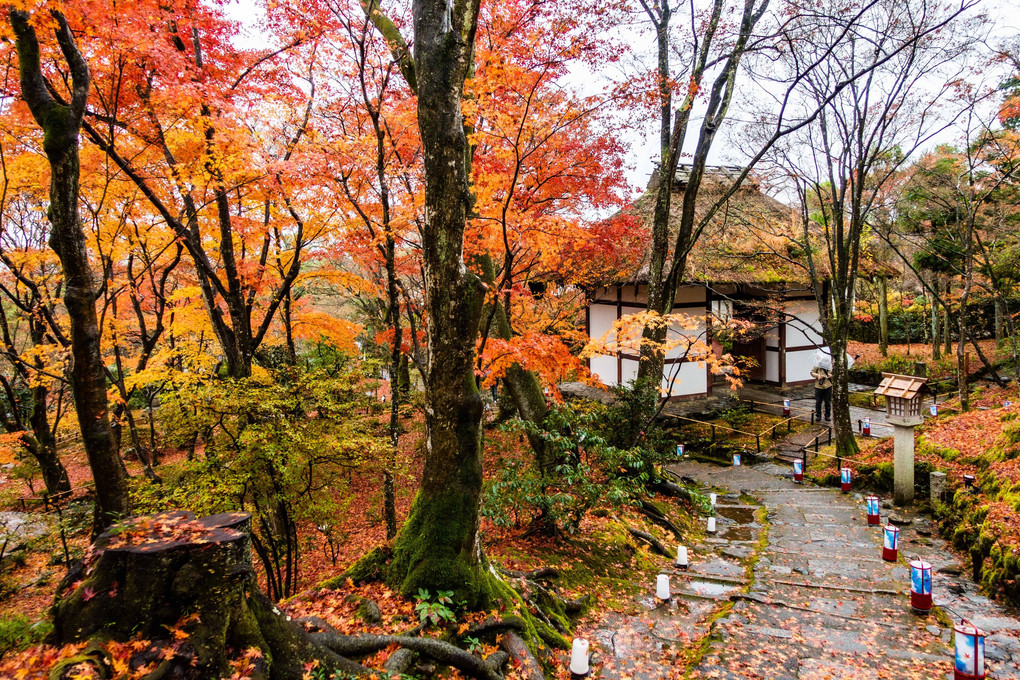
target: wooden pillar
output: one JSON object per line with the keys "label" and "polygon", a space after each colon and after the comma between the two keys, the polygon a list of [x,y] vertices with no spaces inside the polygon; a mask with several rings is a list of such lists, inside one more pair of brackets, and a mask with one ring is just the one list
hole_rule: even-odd
{"label": "wooden pillar", "polygon": [[[589,340],[591,340],[591,305],[594,301],[589,300],[585,308],[585,333]],[[591,357],[588,357],[585,361],[587,367],[590,373],[591,367]]]}
{"label": "wooden pillar", "polygon": [[[622,318],[622,285],[616,285],[617,301],[617,306],[616,319],[619,320]],[[622,377],[622,354],[618,349],[617,354],[617,386],[622,386],[623,382]]]}
{"label": "wooden pillar", "polygon": [[[712,301],[711,282],[707,282],[705,288],[705,315],[707,352],[710,354],[713,352],[712,341]],[[706,394],[711,397],[713,390],[713,376],[710,364],[706,360]]]}
{"label": "wooden pillar", "polygon": [[785,282],[781,284],[780,304],[782,313],[782,317],[778,329],[778,342],[779,346],[778,357],[778,382],[780,387],[786,387],[786,372],[787,326],[786,318],[787,308],[786,309],[787,296],[786,285]]}

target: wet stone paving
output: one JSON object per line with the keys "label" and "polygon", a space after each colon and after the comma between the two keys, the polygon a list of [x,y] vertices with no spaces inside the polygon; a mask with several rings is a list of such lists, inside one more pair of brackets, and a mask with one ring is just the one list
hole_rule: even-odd
{"label": "wet stone paving", "polygon": [[[593,669],[601,678],[638,679],[696,677],[736,680],[868,680],[881,678],[934,680],[952,677],[952,624],[964,618],[986,631],[985,649],[987,677],[996,680],[1020,680],[1020,619],[980,593],[961,562],[934,533],[928,519],[897,509],[902,519],[898,562],[883,561],[881,528],[867,526],[862,494],[795,484],[787,466],[768,463],[751,466],[723,467],[690,461],[674,465],[670,471],[718,493],[716,519],[718,531],[690,548],[690,568],[681,572],[665,561],[662,572],[670,576],[672,599],[665,603],[655,598],[652,586],[633,602],[631,611],[607,615],[593,634],[596,651]],[[925,617],[914,614],[909,607],[909,561],[919,556],[932,563],[935,610]],[[883,525],[891,510],[882,509]]]}

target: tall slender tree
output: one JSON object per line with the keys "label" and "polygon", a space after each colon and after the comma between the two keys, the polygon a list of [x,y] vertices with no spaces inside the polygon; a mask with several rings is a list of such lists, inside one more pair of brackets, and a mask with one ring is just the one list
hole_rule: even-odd
{"label": "tall slender tree", "polygon": [[90,73],[63,14],[55,10],[50,13],[57,26],[53,31],[72,78],[69,104],[56,101],[42,72],[39,43],[28,13],[11,9],[10,21],[16,37],[22,95],[44,134],[43,147],[51,169],[49,218],[51,225],[49,244],[59,257],[64,277],[64,301],[69,317],[72,358],[71,381],[78,421],[96,488],[94,532],[98,532],[130,511],[126,470],[115,446],[110,428],[105,375],[100,346],[100,333],[95,304],[97,296],[84,233],[78,211],[80,163],[78,149],[79,135],[89,93]]}

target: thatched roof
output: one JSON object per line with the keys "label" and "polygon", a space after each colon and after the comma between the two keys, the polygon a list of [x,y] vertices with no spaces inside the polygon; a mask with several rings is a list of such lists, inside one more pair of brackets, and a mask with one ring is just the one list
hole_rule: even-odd
{"label": "thatched roof", "polygon": [[[759,180],[751,174],[706,226],[688,259],[685,281],[696,282],[762,284],[784,282],[807,283],[810,279],[807,261],[802,248],[803,232],[797,211],[761,191]],[[710,166],[707,170],[696,200],[696,225],[732,185],[741,168],[726,166]],[[659,175],[655,172],[646,190],[624,214],[637,216],[650,241],[652,219]],[[688,165],[677,169],[670,219],[671,231],[675,234],[681,219],[683,193],[690,170]],[[862,252],[862,271],[867,275],[899,275],[898,271],[889,265],[877,262],[869,252]],[[626,281],[639,283],[647,277],[647,255],[645,261]],[[815,265],[822,277],[828,274],[826,263],[816,257]]]}

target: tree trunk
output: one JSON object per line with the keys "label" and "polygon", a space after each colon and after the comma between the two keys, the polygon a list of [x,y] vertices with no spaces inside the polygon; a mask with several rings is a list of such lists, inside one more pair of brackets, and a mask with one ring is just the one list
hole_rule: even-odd
{"label": "tree trunk", "polygon": [[996,296],[994,300],[994,331],[996,347],[1000,346],[1004,338],[1004,315],[1005,303],[1000,297]]}
{"label": "tree trunk", "polygon": [[958,389],[961,411],[969,411],[969,394],[967,357],[965,349],[968,339],[968,322],[967,318],[969,298],[973,283],[973,244],[974,228],[973,215],[966,224],[965,235],[967,242],[964,257],[964,277],[963,288],[960,295],[957,326],[959,335],[957,345]]}
{"label": "tree trunk", "polygon": [[67,494],[72,490],[67,472],[59,458],[56,448],[56,440],[49,426],[47,409],[48,389],[45,385],[41,383],[32,388],[33,406],[30,422],[35,442],[34,446],[27,447],[39,464],[48,494],[53,495]]}
{"label": "tree trunk", "polygon": [[402,352],[399,367],[399,371],[398,390],[402,399],[406,400],[410,396],[411,388],[410,361],[407,354]]}
{"label": "tree trunk", "polygon": [[388,576],[407,595],[416,593],[419,588],[454,591],[454,601],[464,600],[470,607],[484,607],[493,597],[478,535],[480,494],[482,488],[481,421],[483,406],[474,375],[475,349],[484,293],[480,280],[468,271],[463,260],[464,234],[473,199],[466,170],[468,149],[461,108],[464,82],[472,64],[478,2],[459,2],[451,6],[446,0],[418,0],[413,4],[414,42],[413,48],[418,97],[417,114],[424,155],[425,186],[422,246],[428,356],[425,383],[426,452],[421,483],[408,517],[395,541]]}
{"label": "tree trunk", "polygon": [[943,307],[943,314],[942,314],[944,330],[943,329],[944,350],[944,354],[949,355],[953,353],[952,333],[952,327],[951,314],[948,302],[951,291],[951,283],[947,278],[945,291],[946,293],[945,299],[946,303]]}
{"label": "tree trunk", "polygon": [[882,276],[877,279],[878,285],[879,321],[879,347],[882,357],[888,356],[889,334],[888,301],[887,278]]}
{"label": "tree trunk", "polygon": [[832,374],[832,413],[836,454],[840,458],[854,456],[860,451],[854,435],[853,423],[851,419],[849,408],[848,372],[846,366],[846,343],[845,334],[834,333],[829,344],[831,349],[833,369]]}
{"label": "tree trunk", "polygon": [[[503,382],[521,419],[540,426],[547,416],[548,411],[544,393],[538,378],[534,373],[515,363],[507,369]],[[487,311],[491,320],[488,331],[490,336],[509,341],[512,335],[506,309],[501,301],[501,296],[495,295]],[[555,463],[546,454],[545,440],[538,434],[529,432],[527,436],[535,457],[537,467],[542,474],[550,473]],[[491,256],[484,254],[476,260],[481,266],[483,279],[487,286],[495,283],[495,268]]]}
{"label": "tree trunk", "polygon": [[100,333],[95,306],[96,293],[84,234],[78,213],[79,175],[78,136],[89,90],[89,72],[63,15],[56,11],[51,12],[58,23],[56,37],[72,75],[72,99],[69,107],[56,102],[49,93],[40,67],[39,46],[34,29],[28,25],[28,13],[12,9],[10,17],[16,36],[22,94],[34,117],[44,132],[43,146],[51,167],[50,202],[48,216],[52,225],[49,243],[60,259],[64,278],[64,302],[68,312],[73,362],[71,380],[78,421],[96,488],[94,531],[98,531],[130,512],[126,470],[114,446],[109,423],[106,382],[100,344]]}
{"label": "tree trunk", "polygon": [[[931,317],[930,321],[932,333],[932,345],[933,359],[937,361],[941,358],[941,345],[942,341],[941,330],[942,326],[939,320],[939,306],[937,301],[935,295],[931,295]],[[937,277],[933,277],[933,285],[938,286]]]}

